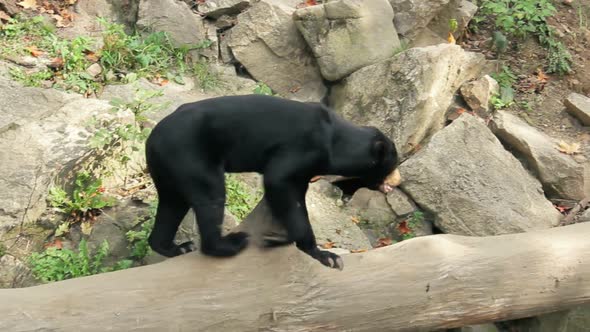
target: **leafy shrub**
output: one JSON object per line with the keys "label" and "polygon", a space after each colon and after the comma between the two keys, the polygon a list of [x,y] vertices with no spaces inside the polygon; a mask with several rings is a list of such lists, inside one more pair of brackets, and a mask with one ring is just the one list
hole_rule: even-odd
{"label": "leafy shrub", "polygon": [[140,231],[135,231],[131,230],[126,233],[126,237],[129,243],[131,250],[131,257],[138,261],[143,259],[150,254],[151,250],[148,242],[148,238],[154,224],[157,206],[157,200],[150,204],[150,212],[148,220],[142,223]]}
{"label": "leafy shrub", "polygon": [[229,211],[240,220],[243,220],[255,206],[262,197],[261,193],[259,192],[254,195],[251,195],[242,183],[232,174],[226,174],[226,205]]}
{"label": "leafy shrub", "polygon": [[49,282],[58,281],[85,276],[127,268],[131,266],[131,261],[120,261],[112,267],[105,267],[103,263],[105,258],[109,253],[109,245],[105,239],[93,255],[90,253],[85,238],[80,243],[77,253],[69,249],[61,249],[54,247],[50,247],[40,253],[32,253],[28,260],[35,278],[44,282]]}

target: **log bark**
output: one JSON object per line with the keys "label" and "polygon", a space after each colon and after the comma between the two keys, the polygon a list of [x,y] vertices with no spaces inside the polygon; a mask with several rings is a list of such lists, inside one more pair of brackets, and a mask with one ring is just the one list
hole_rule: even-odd
{"label": "log bark", "polygon": [[[224,259],[206,257],[193,253],[170,259],[158,264],[27,288],[0,290],[0,331],[315,331],[427,331],[501,320],[521,318],[564,309],[590,301],[590,223],[582,223],[548,230],[490,237],[469,237],[449,235],[436,235],[417,238],[363,253],[343,255],[344,271],[326,268],[293,246],[271,249],[262,249],[253,245],[236,257]],[[260,217],[263,225],[269,219],[262,203],[245,225],[252,225],[251,220]]]}

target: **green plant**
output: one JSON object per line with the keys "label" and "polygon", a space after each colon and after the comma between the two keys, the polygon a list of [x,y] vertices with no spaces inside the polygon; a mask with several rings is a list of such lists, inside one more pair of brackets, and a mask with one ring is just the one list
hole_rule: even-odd
{"label": "green plant", "polygon": [[2,243],[0,243],[0,258],[4,256],[5,255],[7,250],[6,246]]}
{"label": "green plant", "polygon": [[505,87],[510,88],[515,84],[517,80],[517,76],[513,73],[509,67],[504,65],[501,71],[493,74],[491,75],[498,83],[500,87]]}
{"label": "green plant", "polygon": [[400,45],[394,48],[393,53],[393,55],[396,55],[405,51],[409,48],[409,44],[410,45],[408,41],[404,39],[400,39]]}
{"label": "green plant", "polygon": [[93,220],[95,219],[94,211],[114,204],[114,199],[108,197],[104,195],[104,190],[101,179],[93,179],[89,172],[83,171],[77,173],[71,196],[62,188],[58,187],[50,187],[48,197],[51,206],[68,215],[75,221],[80,221],[89,218]]}
{"label": "green plant", "polygon": [[53,73],[47,69],[35,72],[31,72],[27,73],[22,69],[18,67],[11,67],[9,70],[11,77],[25,86],[32,87],[37,87],[41,86],[43,82],[49,80],[53,77]]}
{"label": "green plant", "polygon": [[157,207],[157,200],[150,204],[150,211],[148,219],[142,223],[141,228],[139,231],[130,230],[126,233],[126,237],[130,247],[131,251],[131,257],[136,260],[141,260],[145,258],[151,251],[151,249],[148,242],[148,238],[154,224],[156,211]]}
{"label": "green plant", "polygon": [[514,103],[514,92],[512,88],[508,87],[500,87],[500,93],[498,94],[493,95],[490,99],[490,103],[491,103],[495,110],[499,110],[504,109],[510,106]]}
{"label": "green plant", "polygon": [[253,90],[254,94],[268,95],[272,96],[273,94],[272,90],[269,86],[262,82],[258,82]]}
{"label": "green plant", "polygon": [[[137,87],[133,99],[129,101],[125,101],[118,99],[114,99],[110,102],[113,107],[111,113],[119,113],[128,110],[133,113],[133,122],[124,121],[119,117],[115,116],[109,119],[98,121],[95,117],[91,124],[96,129],[93,135],[89,140],[89,146],[95,150],[96,155],[115,160],[127,170],[128,164],[131,159],[131,154],[143,151],[145,142],[151,131],[146,125],[148,121],[147,114],[155,112],[168,106],[168,103],[155,103],[150,101],[163,95],[162,91],[158,90],[145,90]],[[109,173],[106,164],[100,164],[99,174]]]}
{"label": "green plant", "polygon": [[192,72],[196,79],[200,87],[205,91],[213,89],[219,86],[221,82],[219,76],[216,72],[212,71],[208,64],[205,61],[201,60],[194,64],[192,68]]}
{"label": "green plant", "polygon": [[407,226],[410,230],[411,231],[407,233],[402,235],[403,240],[405,240],[416,237],[415,236],[415,232],[416,228],[423,224],[424,220],[424,216],[423,212],[419,211],[415,211],[406,221],[407,222]]}
{"label": "green plant", "polygon": [[225,184],[226,190],[226,205],[229,211],[240,220],[243,220],[254,207],[262,197],[261,192],[257,192],[255,195],[251,195],[241,181],[233,174],[226,174],[225,178],[226,178]]}
{"label": "green plant", "polygon": [[106,240],[103,241],[94,254],[91,254],[88,248],[86,240],[84,238],[79,244],[77,253],[72,250],[63,248],[51,247],[40,253],[32,253],[28,260],[35,278],[44,282],[51,282],[91,275],[131,267],[128,261],[120,261],[112,267],[108,267],[104,266],[104,260],[109,253],[109,246]]}

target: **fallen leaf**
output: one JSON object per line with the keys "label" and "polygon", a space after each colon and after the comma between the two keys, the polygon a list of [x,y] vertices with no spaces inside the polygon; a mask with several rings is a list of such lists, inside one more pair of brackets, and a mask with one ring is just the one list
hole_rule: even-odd
{"label": "fallen leaf", "polygon": [[58,69],[63,68],[64,62],[62,58],[57,57],[53,59],[52,59],[50,63],[49,62],[48,67],[55,69]]}
{"label": "fallen leaf", "polygon": [[358,253],[367,252],[367,249],[353,249],[349,251],[352,253]]}
{"label": "fallen leaf", "polygon": [[36,0],[24,0],[22,1],[17,3],[17,4],[25,9],[37,9],[37,4]]}
{"label": "fallen leaf", "polygon": [[52,16],[56,21],[56,27],[60,28],[67,27],[68,25],[65,21],[63,17],[59,15],[52,15]]}
{"label": "fallen leaf", "polygon": [[403,235],[403,234],[407,234],[411,233],[411,230],[408,225],[406,220],[402,221],[397,225],[398,232]]}
{"label": "fallen leaf", "polygon": [[456,44],[456,41],[452,33],[450,32],[448,33],[448,37],[447,39],[448,43],[452,44]]}
{"label": "fallen leaf", "polygon": [[298,92],[301,88],[300,86],[297,86],[292,88],[288,91],[291,93],[295,93]]}
{"label": "fallen leaf", "polygon": [[312,6],[317,5],[317,1],[315,0],[306,0],[306,5],[308,6]]}
{"label": "fallen leaf", "polygon": [[1,10],[0,11],[0,19],[4,21],[7,21],[11,19],[11,17],[5,12]]}
{"label": "fallen leaf", "polygon": [[392,239],[388,238],[381,238],[377,240],[376,248],[388,246],[392,244],[393,243]]}
{"label": "fallen leaf", "polygon": [[352,217],[351,218],[352,222],[356,224],[360,223],[360,221],[361,221],[359,217],[355,216],[354,216]]}
{"label": "fallen leaf", "polygon": [[167,79],[162,79],[158,84],[161,86],[163,86],[169,83],[169,80]]}
{"label": "fallen leaf", "polygon": [[44,52],[40,50],[34,45],[27,48],[25,49],[28,50],[30,52],[33,57],[38,57],[43,54],[44,54]]}
{"label": "fallen leaf", "polygon": [[86,59],[91,62],[97,62],[99,61],[99,57],[96,53],[92,51],[88,51],[87,53],[86,51]]}
{"label": "fallen leaf", "polygon": [[90,234],[92,230],[92,224],[91,226],[90,222],[82,222],[80,227],[83,234],[87,235],[91,235]]}
{"label": "fallen leaf", "polygon": [[63,247],[63,244],[61,240],[59,239],[55,239],[54,241],[46,244],[45,245],[44,247],[46,248],[53,247],[60,249],[64,248]]}
{"label": "fallen leaf", "polygon": [[559,205],[554,205],[554,206],[558,211],[562,213],[566,213],[568,211],[572,209],[572,207],[565,206]]}
{"label": "fallen leaf", "polygon": [[560,141],[557,149],[561,152],[570,155],[572,155],[580,153],[580,144],[578,143],[567,143],[563,141]]}
{"label": "fallen leaf", "polygon": [[335,243],[333,242],[327,242],[325,243],[321,246],[325,249],[329,249],[333,248],[333,247]]}
{"label": "fallen leaf", "polygon": [[538,80],[543,83],[546,83],[548,81],[549,77],[544,73],[542,69],[538,69],[537,76]]}

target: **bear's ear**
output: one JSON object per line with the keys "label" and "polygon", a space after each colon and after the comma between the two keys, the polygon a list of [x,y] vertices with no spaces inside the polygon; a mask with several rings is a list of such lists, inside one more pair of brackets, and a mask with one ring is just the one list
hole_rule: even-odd
{"label": "bear's ear", "polygon": [[378,161],[381,162],[385,159],[385,156],[387,148],[385,143],[381,140],[376,140],[373,144],[372,150],[373,154]]}

